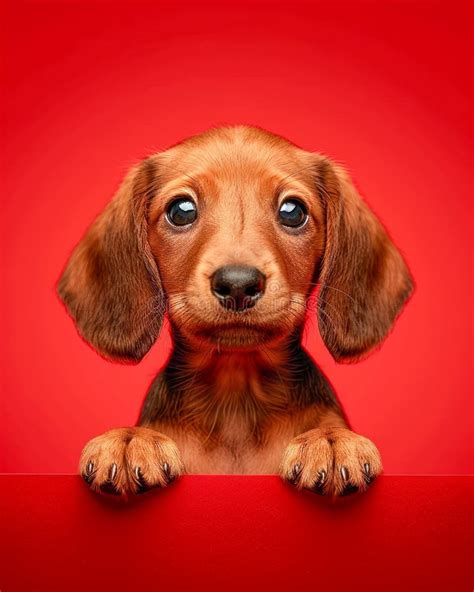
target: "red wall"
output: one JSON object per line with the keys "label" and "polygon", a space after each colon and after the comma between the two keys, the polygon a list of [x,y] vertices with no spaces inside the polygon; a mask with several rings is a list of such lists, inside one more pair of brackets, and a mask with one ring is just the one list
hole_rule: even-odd
{"label": "red wall", "polygon": [[3,472],[74,472],[80,449],[87,439],[109,428],[134,422],[148,384],[168,353],[169,339],[165,333],[147,358],[137,367],[114,365],[101,359],[82,342],[55,295],[54,285],[70,251],[86,227],[112,195],[128,166],[143,156],[217,123],[243,122],[259,125],[286,136],[307,149],[324,151],[349,167],[368,202],[384,221],[409,262],[418,286],[416,293],[382,350],[357,366],[336,366],[324,349],[313,321],[308,328],[306,344],[336,386],[354,427],[379,444],[387,473],[466,473],[471,471],[472,334],[469,313],[471,306],[471,116],[472,102],[468,4],[424,2],[377,3],[361,2],[217,4],[213,5],[141,3],[122,5],[107,3],[11,3],[5,7],[3,39],[4,49],[1,158],[3,191],[1,301],[2,416],[1,443]]}
{"label": "red wall", "polygon": [[0,579],[3,590],[10,592],[134,592],[138,590],[171,590],[175,592],[259,592],[266,591],[279,592],[317,590],[335,592],[460,592],[473,590],[472,538],[474,478],[462,476],[382,476],[365,495],[330,499],[295,490],[274,476],[186,476],[169,488],[151,492],[124,503],[114,497],[92,495],[78,476],[0,475],[0,499],[2,534],[0,538]]}

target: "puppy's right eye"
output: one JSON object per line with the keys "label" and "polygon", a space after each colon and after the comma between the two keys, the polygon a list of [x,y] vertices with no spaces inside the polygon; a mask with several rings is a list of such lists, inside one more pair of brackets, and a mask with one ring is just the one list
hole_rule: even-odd
{"label": "puppy's right eye", "polygon": [[292,228],[302,227],[308,219],[308,214],[306,208],[302,202],[295,198],[284,200],[278,212],[280,223],[284,226]]}
{"label": "puppy's right eye", "polygon": [[167,209],[166,216],[168,220],[172,225],[181,226],[189,225],[195,221],[197,217],[197,207],[193,200],[186,196],[184,196],[174,200]]}

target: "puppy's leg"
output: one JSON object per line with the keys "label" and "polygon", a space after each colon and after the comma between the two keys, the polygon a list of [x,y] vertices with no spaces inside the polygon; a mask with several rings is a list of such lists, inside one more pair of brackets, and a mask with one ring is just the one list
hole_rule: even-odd
{"label": "puppy's leg", "polygon": [[382,465],[380,455],[375,445],[368,439],[355,433],[349,429],[342,418],[336,418],[331,413],[319,423],[319,427],[303,433],[292,440],[285,450],[280,468],[280,473],[283,478],[298,487],[311,490],[322,495],[346,495],[360,491],[364,491],[370,484],[382,471]]}
{"label": "puppy's leg", "polygon": [[94,491],[122,495],[140,493],[154,487],[164,487],[170,483],[183,472],[184,468],[177,445],[170,438],[151,429],[142,427],[130,427],[111,430],[89,441],[82,452],[80,463],[80,472],[84,479]]}

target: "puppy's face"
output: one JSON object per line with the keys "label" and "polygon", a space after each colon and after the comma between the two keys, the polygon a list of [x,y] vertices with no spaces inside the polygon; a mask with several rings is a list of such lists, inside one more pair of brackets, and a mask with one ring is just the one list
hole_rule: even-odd
{"label": "puppy's face", "polygon": [[129,172],[113,200],[99,216],[74,251],[59,282],[59,292],[84,337],[104,356],[123,361],[140,361],[156,340],[166,308],[176,332],[198,345],[232,349],[250,349],[282,339],[301,327],[306,311],[305,301],[316,281],[320,284],[317,303],[319,328],[326,345],[337,361],[354,360],[370,351],[384,339],[411,291],[411,277],[402,258],[379,221],[364,203],[345,171],[323,156],[302,150],[286,140],[257,128],[238,126],[214,129],[187,140],[165,152],[150,157]]}
{"label": "puppy's face", "polygon": [[303,323],[308,293],[311,289],[315,268],[323,252],[325,236],[324,212],[311,171],[314,167],[314,157],[282,140],[277,140],[243,130],[230,130],[227,137],[210,134],[180,145],[158,156],[155,162],[160,178],[158,191],[151,199],[148,216],[148,240],[157,263],[168,305],[169,319],[187,340],[210,342],[222,348],[250,348],[282,338]]}

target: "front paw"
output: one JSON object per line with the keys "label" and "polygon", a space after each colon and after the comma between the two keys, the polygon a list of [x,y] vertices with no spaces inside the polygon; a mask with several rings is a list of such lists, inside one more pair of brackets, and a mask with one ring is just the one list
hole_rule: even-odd
{"label": "front paw", "polygon": [[382,465],[380,455],[374,444],[368,439],[345,428],[335,428],[331,429],[316,429],[308,431],[292,440],[285,451],[279,472],[283,478],[298,487],[311,490],[322,495],[346,495],[360,491],[364,491],[370,484],[382,471]]}
{"label": "front paw", "polygon": [[184,471],[179,451],[173,440],[149,428],[137,427],[112,429],[111,430],[89,441],[82,452],[80,462],[80,473],[93,490],[100,493],[108,493],[116,495],[123,495],[140,493],[155,487],[164,487],[170,483]]}

